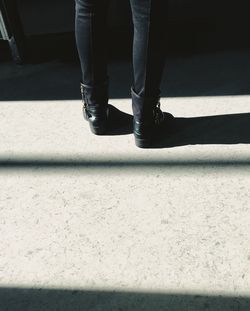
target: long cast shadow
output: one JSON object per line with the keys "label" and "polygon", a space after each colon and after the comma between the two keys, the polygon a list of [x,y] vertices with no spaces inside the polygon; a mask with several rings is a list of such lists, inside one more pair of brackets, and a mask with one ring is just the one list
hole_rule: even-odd
{"label": "long cast shadow", "polygon": [[250,297],[237,295],[233,296],[214,295],[190,294],[154,293],[146,292],[142,292],[102,290],[80,290],[29,288],[2,287],[0,290],[0,305],[1,311],[56,311],[120,311],[210,311],[250,311]]}
{"label": "long cast shadow", "polygon": [[202,117],[186,118],[172,118],[164,130],[159,141],[152,148],[167,148],[179,146],[192,145],[199,144],[203,145],[208,144],[250,144],[250,113],[243,113],[239,114],[218,115]]}
{"label": "long cast shadow", "polygon": [[[175,118],[171,115],[165,113],[168,121],[162,132],[162,133],[158,140],[151,148],[169,148],[179,146],[201,144],[203,145],[208,144],[250,144],[250,113],[231,114],[188,118]],[[132,116],[119,110],[111,105],[110,122],[110,127],[107,135],[118,135],[133,133]]]}

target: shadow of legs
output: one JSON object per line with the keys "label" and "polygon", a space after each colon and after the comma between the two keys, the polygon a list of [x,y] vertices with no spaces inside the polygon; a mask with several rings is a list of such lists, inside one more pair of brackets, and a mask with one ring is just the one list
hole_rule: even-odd
{"label": "shadow of legs", "polygon": [[189,118],[176,118],[172,119],[171,123],[167,125],[162,135],[152,148],[168,148],[178,146],[201,144],[237,144],[241,143],[250,144],[250,113],[243,113],[241,114],[234,114],[213,116]]}

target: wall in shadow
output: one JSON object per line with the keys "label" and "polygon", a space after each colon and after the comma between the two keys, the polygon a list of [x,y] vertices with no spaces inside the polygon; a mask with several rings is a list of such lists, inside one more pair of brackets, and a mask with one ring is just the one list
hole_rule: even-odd
{"label": "wall in shadow", "polygon": [[55,289],[15,288],[0,288],[0,303],[1,311],[18,311],[22,310],[29,311],[81,311],[157,311],[234,311],[248,311],[250,308],[250,298],[237,296],[227,297],[222,295],[214,296],[204,295],[156,293],[138,292],[101,291]]}
{"label": "wall in shadow", "polygon": [[[52,2],[48,0],[37,0],[35,3],[31,0],[17,0],[21,18],[25,34],[29,35],[34,34],[55,33],[59,33],[73,31],[74,27],[74,18],[75,0],[55,0]],[[168,16],[169,20],[173,21],[181,20],[214,19],[217,13],[217,7],[212,2],[206,3],[202,3],[198,0],[189,0],[188,2],[184,0],[163,0],[168,2]],[[115,29],[126,30],[131,22],[130,17],[131,17],[130,0],[120,0],[119,2],[115,0],[109,0],[109,12],[108,25],[109,29]]]}
{"label": "wall in shadow", "polygon": [[[183,1],[185,0],[168,0],[169,8],[166,17],[168,20],[168,26],[167,47],[169,52],[176,53],[182,53],[185,51],[205,51],[222,49],[226,47],[249,47],[249,42],[248,38],[250,22],[246,12],[248,11],[245,1],[241,0],[236,3],[231,3],[230,1],[222,0],[219,3],[214,0],[205,3],[197,0]],[[26,62],[38,62],[48,59],[61,57],[73,59],[77,59],[76,51],[74,41],[74,1],[64,0],[46,1],[18,0],[18,4],[22,23],[27,40],[27,57]],[[131,10],[128,0],[119,1],[111,0],[109,8],[109,46],[112,46],[109,51],[110,58],[119,58],[130,57],[132,34]],[[115,46],[112,42],[116,42]]]}
{"label": "wall in shadow", "polygon": [[[185,1],[183,0],[168,0],[168,12],[166,12],[166,17],[169,21],[168,26],[168,50],[181,53],[186,50],[203,50],[220,49],[224,47],[249,47],[249,42],[248,38],[249,34],[250,21],[248,17],[248,13],[247,1],[241,0],[235,2],[223,0],[217,2],[214,0],[207,2],[203,2],[196,0]],[[63,0],[45,1],[39,0],[35,2],[31,0],[17,0],[21,20],[25,35],[27,38],[27,57],[26,62],[58,57],[77,58],[74,43],[74,1],[68,0]],[[110,44],[115,39],[117,44],[110,49],[110,57],[122,57],[129,56],[132,33],[131,8],[130,10],[129,0],[120,0],[119,3],[115,0],[111,0],[109,7],[109,18]]]}

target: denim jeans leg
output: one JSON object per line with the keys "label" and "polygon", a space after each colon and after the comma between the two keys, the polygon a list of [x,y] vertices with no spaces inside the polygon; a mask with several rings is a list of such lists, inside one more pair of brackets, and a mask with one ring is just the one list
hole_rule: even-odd
{"label": "denim jeans leg", "polygon": [[107,17],[109,0],[75,0],[75,34],[76,44],[80,61],[82,74],[82,83],[87,86],[93,87],[102,83],[108,80],[107,69],[107,42],[106,38],[107,32]]}
{"label": "denim jeans leg", "polygon": [[167,18],[168,0],[130,0],[131,9],[134,28],[133,47],[133,89],[139,96],[148,97],[157,97],[160,93],[160,87],[165,61],[165,45],[167,22]]}

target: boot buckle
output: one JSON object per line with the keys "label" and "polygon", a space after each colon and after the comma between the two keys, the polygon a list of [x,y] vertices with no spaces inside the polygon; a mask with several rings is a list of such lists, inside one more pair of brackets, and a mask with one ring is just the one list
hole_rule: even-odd
{"label": "boot buckle", "polygon": [[88,120],[90,116],[87,108],[88,108],[87,100],[85,96],[84,90],[84,86],[81,82],[80,84],[80,89],[82,97],[83,107],[82,107],[84,119],[87,120]]}
{"label": "boot buckle", "polygon": [[84,104],[82,108],[83,112],[84,119],[87,120],[89,119],[89,114],[87,108],[88,107]]}

